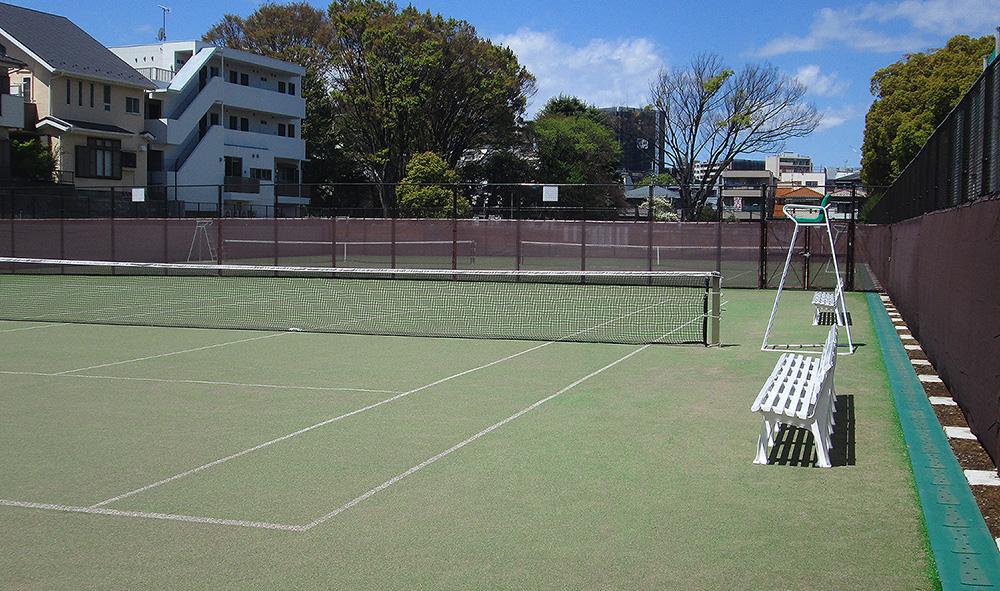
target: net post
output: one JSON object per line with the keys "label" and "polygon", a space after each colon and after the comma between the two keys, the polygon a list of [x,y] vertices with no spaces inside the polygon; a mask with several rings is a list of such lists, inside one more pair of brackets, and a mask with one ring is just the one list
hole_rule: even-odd
{"label": "net post", "polygon": [[721,274],[716,274],[711,277],[709,281],[709,292],[708,297],[709,309],[707,312],[708,327],[707,342],[707,346],[721,346],[721,282],[722,278]]}

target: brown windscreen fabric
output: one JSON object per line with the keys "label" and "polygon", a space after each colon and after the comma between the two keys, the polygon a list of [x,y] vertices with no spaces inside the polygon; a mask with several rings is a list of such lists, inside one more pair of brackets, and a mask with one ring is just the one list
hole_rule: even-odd
{"label": "brown windscreen fabric", "polygon": [[972,430],[996,464],[1000,455],[1000,271],[1000,200],[984,200],[963,207],[932,213],[894,224],[891,228],[891,248],[887,274],[882,276],[887,291],[966,416]]}

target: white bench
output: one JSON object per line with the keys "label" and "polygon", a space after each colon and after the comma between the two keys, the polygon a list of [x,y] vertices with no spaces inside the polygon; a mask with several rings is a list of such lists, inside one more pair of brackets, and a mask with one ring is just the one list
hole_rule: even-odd
{"label": "white bench", "polygon": [[813,297],[812,304],[815,308],[813,321],[813,325],[819,325],[822,313],[827,312],[832,313],[836,319],[836,324],[843,326],[847,326],[847,320],[844,316],[840,308],[840,291],[835,292],[816,292]]}
{"label": "white bench", "polygon": [[836,395],[834,389],[834,371],[837,354],[837,327],[835,323],[831,328],[820,357],[783,353],[750,409],[763,415],[763,423],[758,442],[754,464],[768,464],[768,451],[774,446],[775,437],[781,425],[790,425],[809,429],[813,434],[817,457],[817,467],[830,467],[829,451],[832,446],[831,437],[833,430]]}

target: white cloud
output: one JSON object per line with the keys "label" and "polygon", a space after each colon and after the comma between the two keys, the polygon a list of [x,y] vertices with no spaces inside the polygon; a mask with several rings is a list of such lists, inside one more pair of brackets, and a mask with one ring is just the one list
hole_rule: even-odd
{"label": "white cloud", "polygon": [[824,131],[844,125],[846,123],[864,116],[867,111],[863,111],[852,105],[847,105],[840,109],[828,108],[822,113],[823,117],[816,131]]}
{"label": "white cloud", "polygon": [[529,107],[529,117],[541,109],[550,98],[562,94],[573,96],[600,107],[641,103],[648,94],[649,84],[656,76],[664,61],[653,41],[646,38],[594,39],[581,47],[563,42],[553,33],[521,28],[515,34],[492,39],[495,43],[509,47],[518,57],[519,62],[537,77],[537,92]]}
{"label": "white cloud", "polygon": [[822,74],[818,65],[807,65],[799,68],[793,77],[799,82],[807,87],[809,94],[819,96],[842,96],[849,85],[849,82],[839,81],[837,73],[827,74]]}
{"label": "white cloud", "polygon": [[993,22],[989,17],[1000,13],[1000,0],[904,0],[897,2],[872,3],[837,9],[823,8],[817,12],[807,34],[801,36],[785,35],[772,40],[757,51],[758,55],[766,57],[796,52],[814,51],[839,45],[862,51],[887,52],[904,52],[924,50],[941,38],[948,38],[957,34],[987,34],[992,32]]}

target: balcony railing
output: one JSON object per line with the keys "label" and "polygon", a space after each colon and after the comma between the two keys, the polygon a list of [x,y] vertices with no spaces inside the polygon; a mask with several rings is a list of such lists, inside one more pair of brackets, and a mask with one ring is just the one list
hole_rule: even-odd
{"label": "balcony railing", "polygon": [[260,194],[260,179],[231,176],[224,177],[224,191],[232,193]]}
{"label": "balcony railing", "polygon": [[135,68],[138,72],[150,80],[158,82],[162,82],[169,83],[173,78],[176,72],[169,70],[156,67],[144,67],[142,68]]}
{"label": "balcony railing", "polygon": [[309,198],[311,195],[311,186],[294,183],[283,183],[279,182],[274,185],[275,195],[283,197],[298,197]]}

